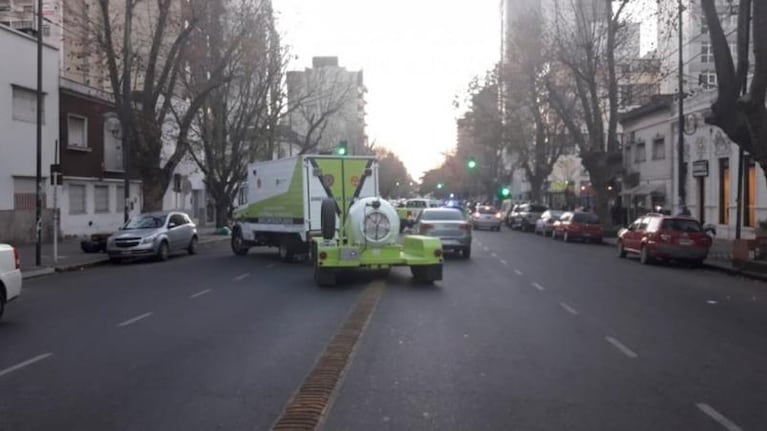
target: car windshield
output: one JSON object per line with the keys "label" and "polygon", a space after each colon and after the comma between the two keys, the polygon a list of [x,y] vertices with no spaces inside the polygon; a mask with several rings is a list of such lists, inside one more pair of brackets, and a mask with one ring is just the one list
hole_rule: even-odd
{"label": "car windshield", "polygon": [[661,230],[673,231],[690,232],[702,232],[703,230],[699,222],[695,220],[689,219],[664,219],[661,225]]}
{"label": "car windshield", "polygon": [[449,209],[445,209],[441,210],[424,210],[422,214],[422,220],[464,220],[464,216],[459,210]]}
{"label": "car windshield", "polygon": [[550,218],[556,220],[558,220],[563,214],[563,212],[561,211],[550,211],[549,214]]}
{"label": "car windshield", "polygon": [[124,229],[151,229],[158,228],[164,226],[167,216],[163,215],[142,215],[133,218],[129,220],[124,227]]}
{"label": "car windshield", "polygon": [[477,212],[481,214],[494,214],[498,212],[496,208],[488,206],[483,206],[479,207]]}
{"label": "car windshield", "polygon": [[587,213],[576,213],[573,217],[572,222],[580,224],[589,224],[594,225],[599,224],[599,219],[596,215]]}

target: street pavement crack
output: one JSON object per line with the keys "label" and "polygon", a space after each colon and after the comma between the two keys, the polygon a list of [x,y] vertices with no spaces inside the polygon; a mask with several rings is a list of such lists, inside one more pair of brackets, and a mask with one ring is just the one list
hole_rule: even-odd
{"label": "street pavement crack", "polygon": [[384,290],[386,284],[382,281],[377,281],[370,284],[361,294],[350,313],[338,329],[304,381],[288,403],[280,417],[273,426],[273,430],[315,430],[320,429],[325,418],[331,409],[345,372],[350,366],[357,343],[362,336],[373,314],[378,301]]}

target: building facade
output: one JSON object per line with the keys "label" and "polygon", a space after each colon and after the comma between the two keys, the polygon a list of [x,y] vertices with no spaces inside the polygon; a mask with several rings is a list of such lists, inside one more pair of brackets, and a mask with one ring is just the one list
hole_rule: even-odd
{"label": "building facade", "polygon": [[289,71],[286,77],[290,115],[288,119],[290,128],[295,132],[296,139],[301,143],[308,142],[312,145],[317,144],[313,152],[330,152],[338,142],[343,140],[347,141],[352,154],[365,154],[368,143],[365,131],[365,89],[362,71],[350,71],[339,65],[338,57],[313,57],[312,68],[307,68],[303,71]]}
{"label": "building facade", "polygon": [[[0,74],[0,149],[0,242],[29,242],[35,239],[36,175],[36,124],[37,108],[36,57],[36,39],[24,33],[0,25],[0,52],[13,53],[13,61],[6,61]],[[59,72],[58,49],[46,43],[43,48],[43,116],[41,154],[43,183],[42,187],[44,214],[43,230],[44,238],[50,238],[52,197],[49,183],[50,169],[55,160],[55,153],[59,130],[59,113],[58,76]]]}

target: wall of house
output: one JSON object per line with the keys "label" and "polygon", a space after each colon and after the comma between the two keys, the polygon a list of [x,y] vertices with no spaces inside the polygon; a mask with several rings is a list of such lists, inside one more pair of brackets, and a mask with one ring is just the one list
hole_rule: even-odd
{"label": "wall of house", "polygon": [[[12,223],[16,225],[30,216],[25,211],[34,208],[36,164],[36,124],[34,115],[25,119],[14,119],[14,87],[24,88],[33,94],[36,90],[36,40],[28,35],[0,26],[0,52],[13,53],[13,61],[4,62],[0,76],[0,158],[0,211],[21,211],[5,219],[5,223]],[[45,44],[43,51],[44,124],[42,130],[42,158],[43,192],[49,197],[44,204],[51,205],[48,181],[50,166],[54,160],[55,147],[59,129],[58,116],[59,105],[58,98],[58,77],[59,67],[58,50]],[[35,105],[33,101],[26,112],[35,112]],[[32,219],[34,224],[34,211],[31,211]],[[33,237],[26,239],[31,241]]]}
{"label": "wall of house", "polygon": [[[661,109],[631,121],[623,121],[623,128],[625,141],[623,151],[624,166],[628,172],[639,173],[639,186],[647,187],[651,185],[656,193],[654,197],[648,193],[636,194],[627,194],[631,189],[624,184],[624,195],[627,199],[623,206],[638,206],[643,208],[650,209],[657,205],[661,205],[669,210],[673,204],[673,170],[672,165],[674,158],[673,154],[675,141],[671,135],[671,127],[669,121],[670,109],[662,108]],[[662,142],[662,151],[654,152],[655,141]]]}
{"label": "wall of house", "polygon": [[[123,181],[116,179],[76,178],[65,177],[64,185],[60,187],[59,199],[61,215],[60,227],[62,236],[83,236],[96,233],[115,232],[123,223],[124,217],[121,204],[124,198],[123,189]],[[139,214],[141,206],[141,184],[135,180],[130,187],[131,204],[132,209],[131,216]],[[107,187],[108,191],[108,205],[106,209],[97,210],[95,195],[97,186]],[[72,201],[75,197],[73,186],[84,187],[85,193],[85,207],[82,211],[81,205],[75,205]]]}

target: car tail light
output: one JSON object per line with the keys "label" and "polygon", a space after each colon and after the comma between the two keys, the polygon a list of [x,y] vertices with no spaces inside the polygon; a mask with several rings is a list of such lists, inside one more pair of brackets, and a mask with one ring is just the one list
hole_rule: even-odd
{"label": "car tail light", "polygon": [[476,212],[472,215],[476,218],[480,218],[480,213],[478,212]]}
{"label": "car tail light", "polygon": [[15,264],[15,269],[20,269],[20,259],[18,251],[18,249],[14,247],[13,249]]}
{"label": "car tail light", "polygon": [[431,224],[425,224],[425,223],[420,225],[420,233],[425,233],[429,231],[430,230],[434,229],[435,226]]}
{"label": "car tail light", "polygon": [[469,231],[471,230],[471,226],[468,224],[461,224],[460,226],[459,224],[459,229]]}
{"label": "car tail light", "polygon": [[499,212],[495,214],[495,217],[498,219],[502,219],[503,216],[501,212]]}
{"label": "car tail light", "polygon": [[319,256],[320,260],[324,260],[327,259],[327,253],[324,251],[323,251],[319,253]]}

